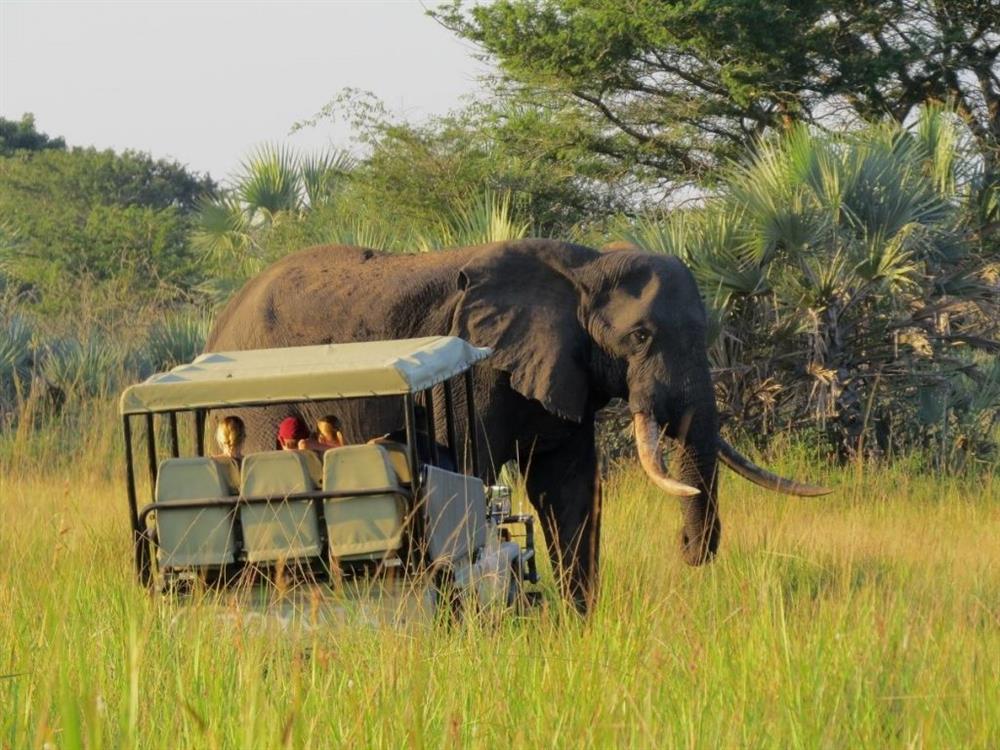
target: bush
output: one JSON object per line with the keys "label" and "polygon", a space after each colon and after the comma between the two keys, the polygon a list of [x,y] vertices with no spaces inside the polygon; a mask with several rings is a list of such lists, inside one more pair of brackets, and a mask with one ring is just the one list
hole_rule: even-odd
{"label": "bush", "polygon": [[75,292],[82,285],[112,287],[121,302],[146,300],[151,297],[168,301],[183,299],[191,287],[200,281],[204,272],[188,241],[189,216],[198,195],[215,188],[210,179],[193,175],[174,162],[155,160],[144,154],[78,149],[65,150],[21,151],[0,158],[0,271],[9,290],[20,295],[23,302],[49,315],[72,315],[87,311]]}
{"label": "bush", "polygon": [[142,361],[136,369],[144,376],[153,372],[165,370],[190,361],[204,350],[204,345],[211,327],[211,317],[203,312],[196,310],[182,310],[168,315],[161,321],[154,323],[149,330],[145,346],[139,351]]}
{"label": "bush", "polygon": [[47,383],[58,390],[64,397],[79,400],[108,396],[118,390],[123,381],[126,349],[112,339],[95,335],[85,340],[67,339],[57,340],[47,345],[40,369],[40,373]]}
{"label": "bush", "polygon": [[32,328],[23,316],[13,313],[0,318],[0,413],[13,410],[16,399],[24,384],[30,383],[34,354]]}

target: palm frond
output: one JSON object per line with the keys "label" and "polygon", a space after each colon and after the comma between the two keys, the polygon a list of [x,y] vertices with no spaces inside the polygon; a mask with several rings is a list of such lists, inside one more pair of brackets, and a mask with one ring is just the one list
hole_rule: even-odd
{"label": "palm frond", "polygon": [[201,201],[195,213],[194,226],[191,232],[191,240],[193,247],[204,254],[205,258],[221,270],[230,271],[235,270],[242,276],[259,270],[262,262],[257,245],[257,237],[260,230],[252,224],[249,214],[238,198],[228,193],[215,198]]}
{"label": "palm frond", "polygon": [[418,241],[421,249],[425,251],[436,248],[463,245],[473,245],[519,239],[527,235],[531,225],[530,221],[521,219],[515,215],[512,195],[508,192],[500,193],[486,192],[461,203],[430,232],[422,234]]}
{"label": "palm frond", "polygon": [[35,351],[33,327],[27,318],[15,313],[0,317],[0,411],[4,410],[6,404],[12,400],[16,392],[17,384],[30,377]]}
{"label": "palm frond", "polygon": [[143,365],[151,371],[160,371],[189,361],[202,352],[211,326],[212,318],[201,310],[181,310],[167,316],[153,325],[148,332],[145,345],[142,352],[144,360]]}
{"label": "palm frond", "polygon": [[290,147],[280,144],[263,144],[244,159],[233,188],[236,196],[243,203],[252,219],[256,219],[259,214],[264,216],[266,220],[281,212],[294,212],[303,208],[303,191],[299,167],[299,157]]}
{"label": "palm frond", "polygon": [[356,160],[348,152],[337,150],[328,151],[307,155],[301,158],[299,168],[303,188],[308,205],[313,208],[331,203],[344,181],[356,167]]}
{"label": "palm frond", "polygon": [[364,216],[346,216],[325,229],[323,241],[332,244],[341,244],[390,251],[396,250],[406,245],[406,242],[397,236],[391,227],[383,223]]}
{"label": "palm frond", "polygon": [[112,339],[94,335],[83,341],[71,338],[56,340],[47,345],[41,368],[43,379],[69,397],[87,398],[108,395],[118,389],[126,356],[125,347]]}

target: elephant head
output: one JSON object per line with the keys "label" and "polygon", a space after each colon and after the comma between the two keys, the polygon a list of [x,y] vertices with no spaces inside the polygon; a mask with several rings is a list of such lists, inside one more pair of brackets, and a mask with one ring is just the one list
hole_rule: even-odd
{"label": "elephant head", "polygon": [[[459,273],[460,300],[455,312],[452,331],[495,349],[494,365],[510,374],[512,387],[526,397],[538,400],[548,411],[579,424],[593,419],[594,411],[616,396],[627,402],[633,416],[638,454],[644,470],[658,488],[681,498],[683,513],[682,552],[687,563],[697,565],[712,559],[717,549],[721,530],[717,505],[716,470],[719,459],[745,477],[773,490],[805,495],[822,494],[828,490],[782,479],[756,466],[720,438],[714,393],[706,346],[707,317],[695,280],[683,263],[676,258],[625,249],[602,253],[583,247],[541,240],[484,247]],[[663,435],[673,439],[677,454],[675,478],[663,466],[659,442]]]}

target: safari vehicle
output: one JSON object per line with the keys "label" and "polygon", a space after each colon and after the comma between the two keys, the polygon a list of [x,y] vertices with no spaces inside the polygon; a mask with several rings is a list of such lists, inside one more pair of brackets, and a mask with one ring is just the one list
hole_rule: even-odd
{"label": "safari vehicle", "polygon": [[[127,493],[134,545],[134,567],[141,583],[165,591],[181,591],[196,582],[215,587],[273,584],[279,580],[339,587],[347,579],[390,577],[449,591],[452,604],[470,595],[512,603],[525,582],[537,582],[532,516],[512,514],[509,487],[487,486],[477,477],[480,459],[472,394],[472,368],[492,353],[453,336],[416,339],[209,353],[127,388],[119,399],[124,435]],[[382,441],[330,449],[321,457],[311,451],[265,451],[244,455],[241,467],[234,459],[206,456],[206,421],[209,413],[238,410],[245,415],[275,406],[343,400],[367,408],[384,399],[397,399],[405,420],[405,442]],[[149,503],[140,506],[135,442],[144,443]],[[441,408],[447,433],[442,444],[434,432]],[[194,439],[180,440],[181,421],[190,423]],[[188,444],[190,456],[181,454],[181,442]],[[441,467],[460,467],[462,474]]]}

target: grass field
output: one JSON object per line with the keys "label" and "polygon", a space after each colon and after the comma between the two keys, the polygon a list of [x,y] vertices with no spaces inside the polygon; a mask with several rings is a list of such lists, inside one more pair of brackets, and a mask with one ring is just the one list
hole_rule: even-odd
{"label": "grass field", "polygon": [[[583,622],[554,601],[527,616],[498,625],[469,621],[452,628],[431,624],[294,631],[222,618],[212,606],[179,607],[144,594],[132,578],[123,488],[100,474],[79,468],[83,480],[70,482],[65,471],[38,481],[21,470],[0,475],[0,747],[93,747],[233,748],[308,747],[757,747],[765,748],[1000,747],[1000,481],[989,477],[959,481],[917,476],[903,468],[832,472],[837,495],[811,502],[770,495],[727,476],[722,490],[723,546],[718,562],[699,570],[683,566],[675,543],[681,517],[673,501],[658,496],[636,471],[617,472],[607,486],[602,593],[594,616]],[[823,473],[786,464],[782,469],[819,479]]]}

